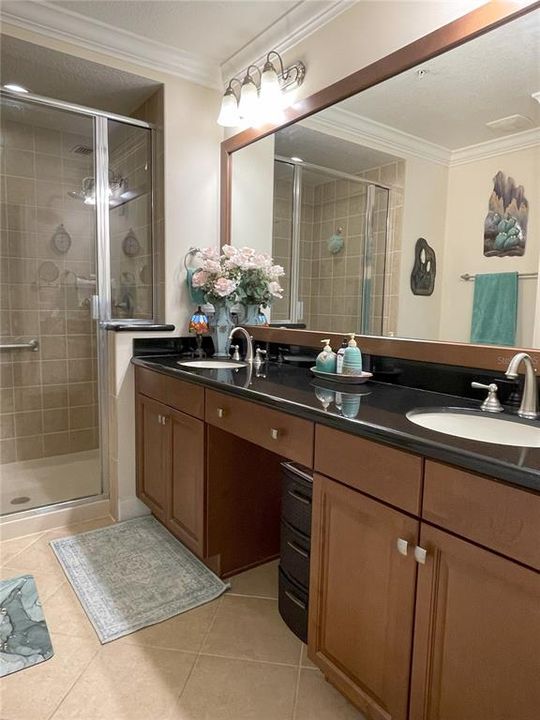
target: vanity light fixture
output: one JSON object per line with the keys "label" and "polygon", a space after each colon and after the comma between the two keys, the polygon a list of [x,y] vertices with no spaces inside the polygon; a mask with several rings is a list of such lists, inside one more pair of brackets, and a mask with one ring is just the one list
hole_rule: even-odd
{"label": "vanity light fixture", "polygon": [[[300,61],[285,68],[281,56],[273,50],[267,54],[262,72],[254,63],[248,67],[242,81],[235,77],[229,81],[223,97],[220,111],[217,123],[225,127],[235,127],[245,122],[253,126],[272,121],[279,121],[286,106],[286,93],[299,87],[303,82],[305,75],[305,66]],[[234,83],[238,84],[236,89]]]}
{"label": "vanity light fixture", "polygon": [[3,85],[4,89],[6,89],[15,92],[24,94],[30,92],[26,88],[18,84],[14,83],[8,83]]}

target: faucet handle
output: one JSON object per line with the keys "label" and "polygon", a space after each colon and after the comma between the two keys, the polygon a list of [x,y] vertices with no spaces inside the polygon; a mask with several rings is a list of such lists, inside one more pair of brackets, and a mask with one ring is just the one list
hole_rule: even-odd
{"label": "faucet handle", "polygon": [[498,387],[495,383],[485,384],[474,381],[470,383],[472,388],[477,389],[488,390],[488,395],[481,406],[481,410],[487,412],[498,413],[503,412],[503,408],[497,396]]}
{"label": "faucet handle", "polygon": [[239,361],[241,360],[239,350],[239,346],[238,344],[234,345],[232,343],[230,347],[234,349],[234,352],[232,358],[233,361]]}

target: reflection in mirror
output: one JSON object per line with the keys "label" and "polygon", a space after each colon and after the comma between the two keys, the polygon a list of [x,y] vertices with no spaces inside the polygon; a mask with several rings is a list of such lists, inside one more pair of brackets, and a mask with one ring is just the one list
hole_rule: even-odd
{"label": "reflection in mirror", "polygon": [[254,245],[270,253],[286,270],[284,299],[271,307],[272,324],[301,323],[308,329],[463,342],[540,347],[540,293],[538,289],[540,234],[540,11],[535,11],[235,152],[232,158],[232,245]]}

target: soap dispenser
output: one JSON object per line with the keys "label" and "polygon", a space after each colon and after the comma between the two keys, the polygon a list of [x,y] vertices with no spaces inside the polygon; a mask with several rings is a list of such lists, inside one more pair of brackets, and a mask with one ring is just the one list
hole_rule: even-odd
{"label": "soap dispenser", "polygon": [[336,354],[332,350],[330,344],[330,339],[325,339],[320,341],[326,345],[316,358],[316,368],[319,372],[334,373],[336,372]]}
{"label": "soap dispenser", "polygon": [[345,350],[343,358],[343,364],[342,373],[345,375],[362,375],[362,356],[355,340],[355,333],[351,333],[347,348]]}

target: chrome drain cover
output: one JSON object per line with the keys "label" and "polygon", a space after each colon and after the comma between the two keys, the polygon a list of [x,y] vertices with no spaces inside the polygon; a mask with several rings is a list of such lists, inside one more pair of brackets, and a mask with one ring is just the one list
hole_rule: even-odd
{"label": "chrome drain cover", "polygon": [[21,496],[15,498],[10,501],[10,504],[17,505],[19,505],[24,504],[30,502],[30,497],[25,496]]}

